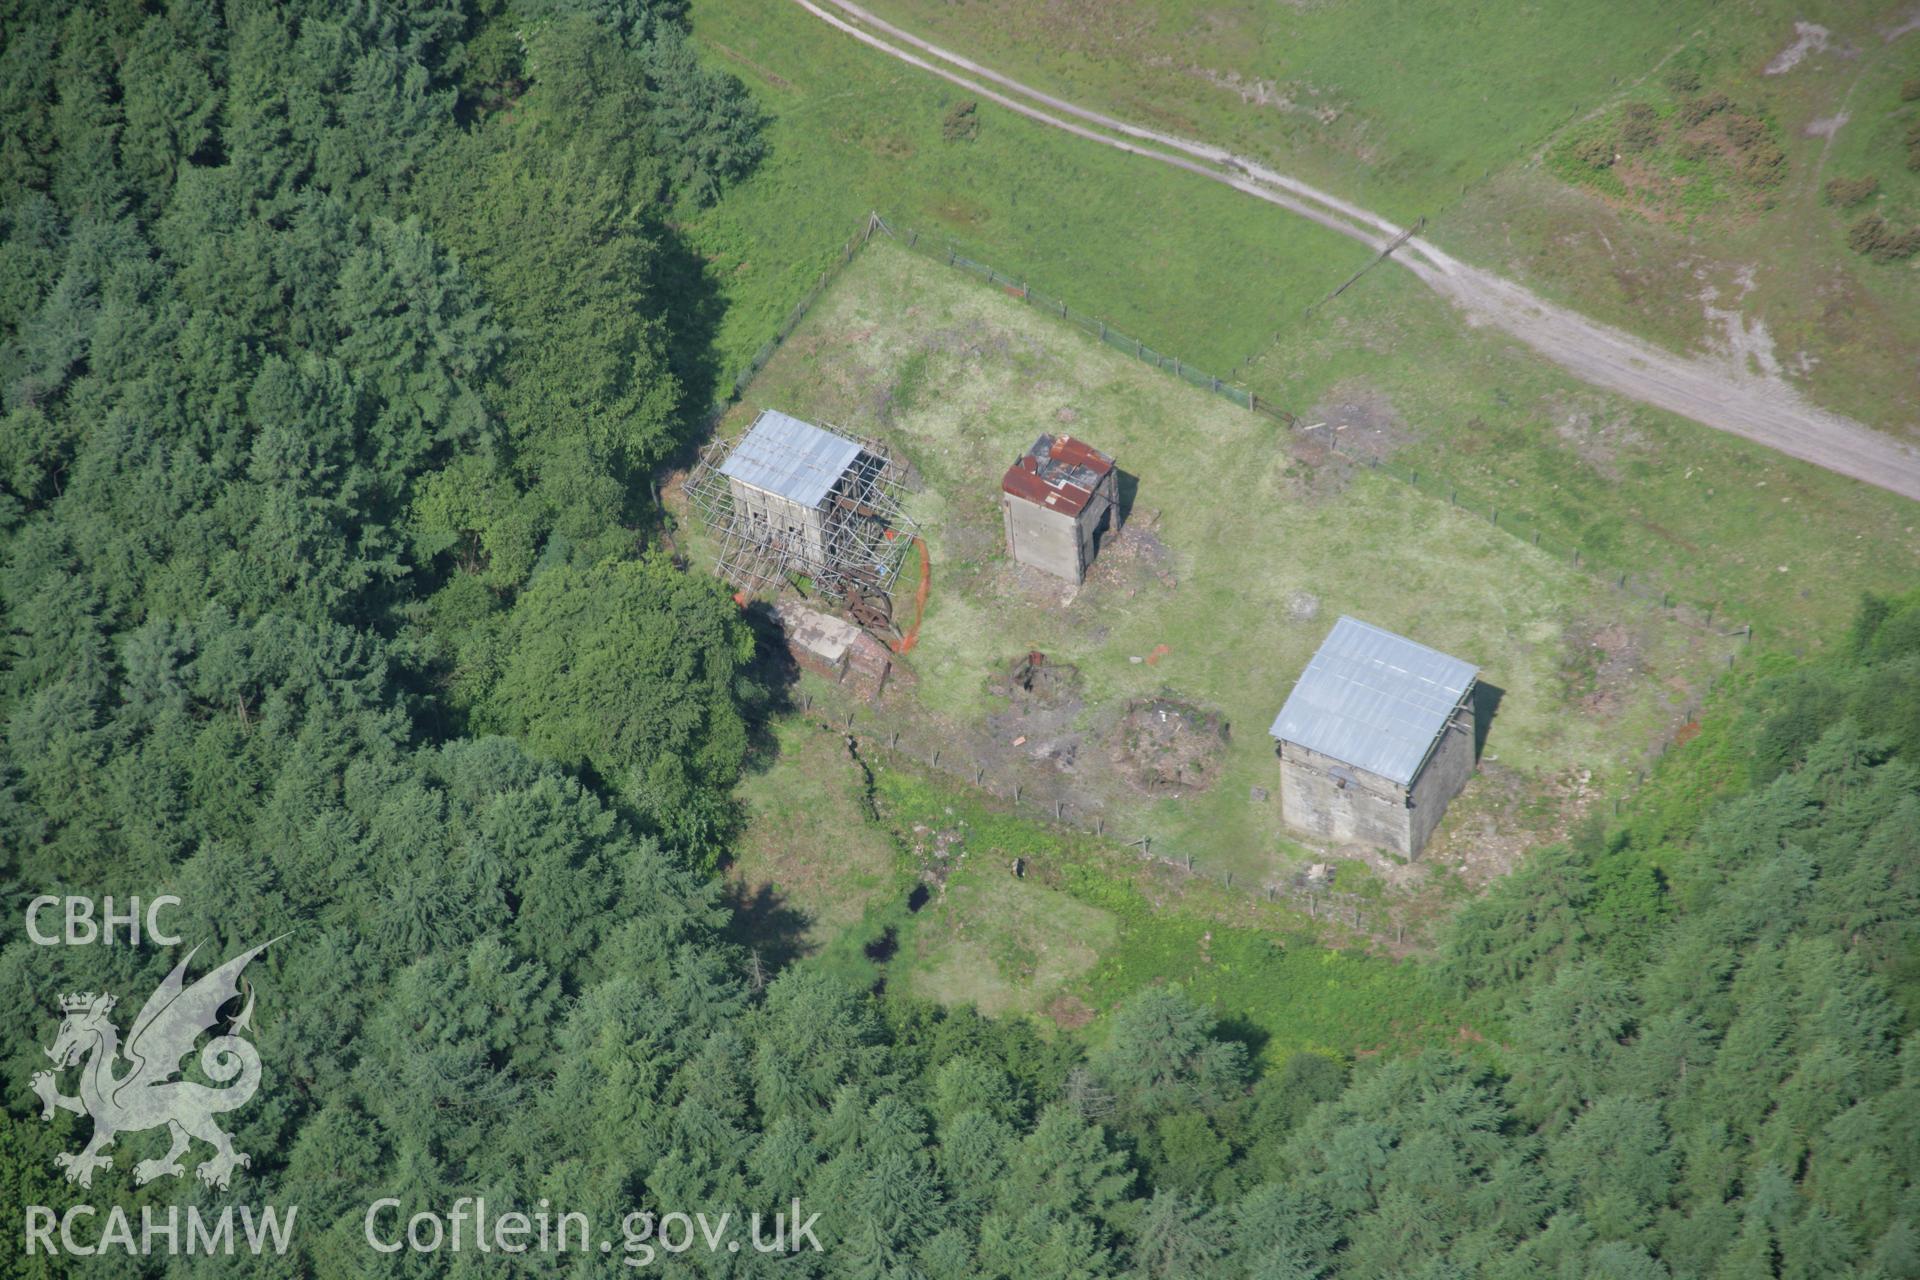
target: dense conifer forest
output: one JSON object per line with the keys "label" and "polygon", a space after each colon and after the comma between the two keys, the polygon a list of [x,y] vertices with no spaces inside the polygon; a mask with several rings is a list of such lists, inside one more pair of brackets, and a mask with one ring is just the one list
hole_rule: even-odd
{"label": "dense conifer forest", "polygon": [[[1865,600],[1850,635],[1732,683],[1619,824],[1547,850],[1458,915],[1434,964],[1474,1019],[1446,1049],[1348,1060],[1304,1053],[1268,1069],[1175,986],[1142,989],[1092,1041],[841,986],[802,966],[753,982],[713,877],[734,825],[730,790],[783,692],[765,646],[719,582],[662,549],[652,480],[696,441],[713,391],[714,294],[674,215],[725,196],[762,153],[760,126],[741,86],[697,57],[674,0],[0,5],[0,872],[13,922],[34,894],[178,895],[177,931],[223,957],[274,936],[255,1035],[273,1080],[234,1122],[248,1200],[301,1206],[289,1254],[120,1262],[115,1275],[472,1274],[473,1260],[373,1254],[361,1235],[368,1202],[551,1201],[610,1222],[637,1206],[771,1213],[797,1199],[819,1214],[819,1254],[685,1253],[681,1273],[939,1279],[1096,1277],[1920,1278],[1920,598]],[[43,1119],[30,1086],[68,990],[151,991],[174,961],[155,949],[34,946],[11,924],[0,957],[4,1274],[68,1275],[84,1263],[22,1253],[15,1206],[71,1201],[53,1158],[84,1139],[84,1118]],[[127,1158],[90,1193],[100,1206],[222,1201],[190,1180],[133,1188]],[[514,1264],[539,1273],[606,1273],[598,1256]]]}

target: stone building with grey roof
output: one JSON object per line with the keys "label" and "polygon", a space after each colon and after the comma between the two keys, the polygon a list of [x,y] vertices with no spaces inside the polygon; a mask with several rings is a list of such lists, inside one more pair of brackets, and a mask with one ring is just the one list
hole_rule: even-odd
{"label": "stone building with grey roof", "polygon": [[902,468],[878,442],[850,438],[775,409],[760,411],[743,437],[710,443],[684,485],[690,507],[710,532],[718,571],[744,592],[776,594],[800,578],[822,593],[844,599],[870,599],[890,592],[916,528],[901,508]]}
{"label": "stone building with grey roof", "polygon": [[1338,620],[1294,686],[1269,732],[1278,741],[1283,819],[1292,827],[1328,843],[1370,845],[1417,857],[1451,801],[1464,786],[1475,767],[1474,687],[1479,674],[1474,665],[1345,615]]}

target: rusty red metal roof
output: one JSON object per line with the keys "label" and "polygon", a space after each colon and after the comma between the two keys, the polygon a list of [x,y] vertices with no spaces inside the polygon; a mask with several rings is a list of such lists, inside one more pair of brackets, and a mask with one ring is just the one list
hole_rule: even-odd
{"label": "rusty red metal roof", "polygon": [[1068,515],[1077,515],[1085,508],[1099,484],[1113,468],[1112,457],[1068,435],[1042,434],[1031,448],[1007,470],[1003,479],[1003,492]]}

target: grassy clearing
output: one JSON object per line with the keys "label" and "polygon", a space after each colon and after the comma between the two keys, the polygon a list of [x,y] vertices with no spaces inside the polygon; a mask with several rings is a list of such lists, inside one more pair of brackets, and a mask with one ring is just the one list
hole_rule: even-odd
{"label": "grassy clearing", "polygon": [[[1797,4],[1714,24],[1673,59],[1663,73],[1626,88],[1559,135],[1539,168],[1517,168],[1474,190],[1436,225],[1441,241],[1472,259],[1525,279],[1542,292],[1678,348],[1702,348],[1771,360],[1820,402],[1896,433],[1920,432],[1910,352],[1920,341],[1920,273],[1908,263],[1878,263],[1847,248],[1848,228],[1871,212],[1902,228],[1920,223],[1920,173],[1907,167],[1906,131],[1920,115],[1920,103],[1902,103],[1900,89],[1913,73],[1920,32],[1887,41],[1898,15],[1884,6]],[[1825,25],[1829,36],[1789,68],[1767,72],[1796,41],[1795,18]],[[1860,204],[1843,208],[1825,195],[1829,181],[1870,178],[1878,185]],[[1745,152],[1729,143],[1726,126],[1738,116],[1755,120],[1765,135]],[[1583,143],[1621,158],[1598,169],[1574,156]],[[1751,170],[1740,159],[1772,152],[1783,157],[1770,171]],[[1725,104],[1702,120],[1699,107]]]}
{"label": "grassy clearing", "polygon": [[[1156,867],[1143,867],[1123,850],[1007,814],[976,793],[915,770],[876,766],[876,817],[838,801],[865,783],[834,733],[799,717],[780,724],[780,761],[773,774],[784,793],[820,795],[838,841],[794,842],[777,805],[751,801],[748,846],[780,848],[790,903],[821,906],[815,887],[844,876],[861,848],[887,848],[894,878],[851,910],[808,916],[808,935],[819,943],[800,962],[824,967],[853,983],[1035,1020],[1043,1028],[1102,1034],[1102,1015],[1143,985],[1178,982],[1275,1066],[1302,1049],[1356,1056],[1433,1042],[1458,1031],[1451,1004],[1430,987],[1418,964],[1332,948],[1285,908],[1260,907]],[[747,940],[776,956],[790,956],[778,916],[749,920]],[[766,782],[753,778],[742,793],[764,801]],[[907,892],[924,884],[926,900],[914,911]],[[1024,877],[1012,876],[1013,858],[1023,859]]]}
{"label": "grassy clearing", "polygon": [[[1099,815],[1111,830],[1258,884],[1311,857],[1284,835],[1277,803],[1253,790],[1278,786],[1266,726],[1335,616],[1349,612],[1474,660],[1504,693],[1487,740],[1487,764],[1520,784],[1485,797],[1495,814],[1530,804],[1545,813],[1547,833],[1638,766],[1669,731],[1727,643],[1614,590],[1467,514],[1368,469],[1316,463],[1287,430],[1149,368],[953,271],[880,242],[855,264],[766,370],[728,429],[766,405],[890,440],[906,450],[927,482],[909,506],[928,533],[935,586],[911,667],[918,681],[890,712],[922,744],[947,743],[949,768],[971,764],[1005,795],[1019,784],[1030,802],[1062,799],[1084,823]],[[1071,430],[1118,456],[1131,517],[1078,591],[1007,561],[997,510],[999,473],[1041,430]],[[1227,716],[1230,740],[1197,791],[1151,791],[1112,756],[1120,719],[1129,706],[1164,694]],[[1054,705],[1016,703],[992,687],[995,674],[1030,648],[1079,667],[1080,687]],[[1416,435],[1387,402],[1370,397],[1371,447],[1401,448]],[[1488,856],[1477,839],[1442,844],[1447,860]]]}
{"label": "grassy clearing", "polygon": [[1841,633],[1863,590],[1900,591],[1920,573],[1920,547],[1913,503],[1785,458],[1764,448],[1594,390],[1541,363],[1513,339],[1461,327],[1410,278],[1375,271],[1360,296],[1317,328],[1273,347],[1248,378],[1298,389],[1294,403],[1313,421],[1339,410],[1342,386],[1366,386],[1389,398],[1418,434],[1398,460],[1458,486],[1460,500],[1578,545],[1587,561],[1633,572],[1726,620],[1754,623],[1758,643],[1798,649]]}
{"label": "grassy clearing", "polygon": [[1671,4],[1635,0],[1603,6],[1542,6],[1507,0],[1465,8],[1376,0],[1278,6],[1247,0],[1124,0],[1116,5],[879,0],[870,8],[903,27],[1030,83],[1150,125],[1202,136],[1273,161],[1406,220],[1443,206],[1467,184],[1520,158],[1552,129],[1664,57],[1712,9],[1702,0]]}
{"label": "grassy clearing", "polygon": [[[1292,912],[1254,906],[1217,894],[1207,885],[1145,870],[1123,851],[997,811],[976,795],[913,771],[884,770],[876,783],[883,817],[908,840],[920,829],[963,833],[942,895],[900,928],[900,959],[889,980],[918,993],[1042,1012],[1065,1028],[1082,1025],[1149,983],[1179,983],[1276,1064],[1304,1049],[1348,1055],[1429,1043],[1453,1031],[1448,1002],[1432,989],[1419,964],[1326,947]],[[1025,859],[1026,878],[1015,880],[1009,862]]]}
{"label": "grassy clearing", "polygon": [[931,914],[912,931],[909,991],[947,1004],[970,1003],[991,1016],[1012,1012],[1038,1014],[1058,1003],[1069,987],[1083,980],[1119,939],[1120,927],[1115,915],[1038,884],[1027,886],[1014,879],[1006,868],[972,868],[950,880],[938,900],[922,910]]}
{"label": "grassy clearing", "polygon": [[[1273,334],[1277,308],[1296,310],[1334,286],[1367,257],[1364,247],[1297,220],[1279,218],[1213,183],[1143,169],[1126,157],[983,104],[977,138],[947,141],[943,120],[965,94],[866,49],[787,2],[746,6],[699,0],[693,12],[702,50],[749,85],[770,118],[767,158],[751,179],[684,225],[727,303],[718,339],[726,368],[740,368],[817,278],[867,213],[877,209],[927,231],[991,249],[990,260],[1072,288],[1074,302],[1162,340],[1170,351],[1205,353],[1225,370]],[[1242,271],[1258,275],[1224,291],[1219,284]]]}
{"label": "grassy clearing", "polygon": [[[1053,292],[1155,346],[1242,381],[1299,412],[1330,405],[1355,384],[1386,394],[1417,433],[1404,458],[1459,485],[1462,499],[1539,521],[1548,535],[1672,589],[1681,599],[1757,625],[1760,645],[1814,643],[1844,626],[1860,589],[1896,590],[1920,571],[1910,503],[1576,384],[1506,339],[1475,332],[1403,273],[1383,268],[1306,323],[1301,311],[1366,260],[1365,249],[1207,182],[1072,140],[983,104],[975,142],[945,142],[940,122],[959,95],[844,38],[792,5],[738,6],[701,1],[693,10],[704,48],[748,82],[774,120],[766,168],[686,226],[728,302],[720,336],[725,360],[737,366],[760,344],[873,207]],[[1728,300],[1740,293],[1735,271],[1582,193],[1537,172],[1497,177],[1441,222],[1440,239],[1615,320],[1685,346],[1701,338],[1700,304],[1671,281],[1696,270]],[[1752,297],[1825,309],[1816,326],[1852,328],[1832,339],[1872,365],[1845,393],[1891,402],[1889,378],[1910,342],[1873,340],[1877,325],[1900,330],[1906,311],[1838,275],[1825,294],[1763,269]],[[1766,312],[1783,359],[1813,338]],[[1764,255],[1792,259],[1794,241]]]}
{"label": "grassy clearing", "polygon": [[747,821],[727,876],[742,936],[768,949],[767,963],[826,952],[874,910],[892,900],[906,875],[891,837],[870,820],[863,782],[838,741],[800,720],[788,719],[774,723],[776,754],[744,779],[737,791]]}
{"label": "grassy clearing", "polygon": [[[1895,432],[1918,433],[1912,368],[1903,355],[1920,341],[1920,272],[1867,260],[1845,246],[1848,227],[1875,211],[1902,229],[1920,220],[1920,175],[1906,166],[1906,132],[1920,108],[1900,101],[1920,32],[1888,40],[1904,18],[1898,6],[1843,0],[1765,0],[1737,6],[1624,4],[1573,9],[1506,2],[1465,11],[1369,0],[1296,7],[1132,0],[1094,10],[1080,5],[879,0],[882,15],[1039,86],[1130,117],[1229,144],[1407,221],[1422,213],[1439,243],[1608,320],[1682,348],[1725,345],[1721,325],[1702,306],[1705,291],[1770,331],[1783,367],[1823,403]],[[1720,127],[1739,114],[1756,119],[1782,164],[1768,182],[1744,170]],[[1841,210],[1820,198],[1827,180],[1877,176],[1881,189],[1862,207]],[[1666,141],[1641,147],[1622,116],[1645,107],[1657,113]],[[1726,97],[1729,111],[1695,128],[1676,118],[1684,103]],[[1573,158],[1583,141],[1621,155],[1601,170]],[[1794,56],[1801,21],[1825,28]],[[1589,198],[1568,201],[1569,181]]]}

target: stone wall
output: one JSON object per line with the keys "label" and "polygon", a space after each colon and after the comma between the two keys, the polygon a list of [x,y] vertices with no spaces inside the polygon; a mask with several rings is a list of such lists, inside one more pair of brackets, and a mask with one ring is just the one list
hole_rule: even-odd
{"label": "stone wall", "polygon": [[1475,765],[1473,716],[1469,691],[1414,781],[1409,805],[1409,790],[1391,781],[1294,743],[1280,743],[1282,814],[1287,824],[1326,842],[1374,845],[1411,857],[1417,856],[1443,816],[1447,806],[1471,777]]}
{"label": "stone wall", "polygon": [[1094,560],[1103,522],[1117,527],[1117,468],[1108,472],[1077,517],[1002,491],[1003,520],[1010,554],[1018,563],[1026,564],[1078,584]]}
{"label": "stone wall", "polygon": [[1369,844],[1409,855],[1412,845],[1412,827],[1405,789],[1380,776],[1360,770],[1298,744],[1280,743],[1282,816],[1289,825],[1331,844]]}
{"label": "stone wall", "polygon": [[1449,803],[1464,787],[1475,769],[1475,731],[1470,690],[1463,704],[1457,708],[1447,728],[1414,782],[1412,793],[1410,856],[1416,856],[1439,823]]}
{"label": "stone wall", "polygon": [[775,494],[730,478],[731,497],[736,517],[744,526],[757,532],[769,530],[778,544],[791,547],[805,569],[818,569],[826,564],[827,549],[823,528],[824,517],[821,510],[807,507]]}

